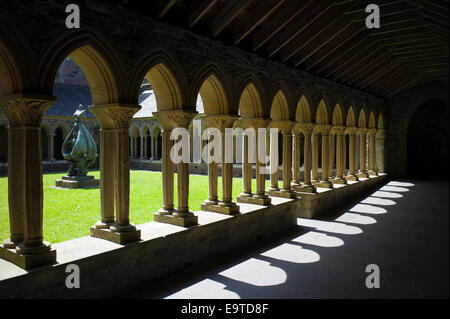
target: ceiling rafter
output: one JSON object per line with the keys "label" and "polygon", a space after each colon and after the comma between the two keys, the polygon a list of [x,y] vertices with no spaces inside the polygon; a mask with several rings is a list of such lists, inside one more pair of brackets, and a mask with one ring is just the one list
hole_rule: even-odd
{"label": "ceiling rafter", "polygon": [[218,0],[201,0],[196,2],[192,2],[188,12],[187,20],[187,24],[189,28],[192,28],[210,9],[216,4]]}
{"label": "ceiling rafter", "polygon": [[213,37],[215,37],[235,19],[253,0],[230,0],[222,11],[219,12],[219,13],[210,24],[210,32]]}

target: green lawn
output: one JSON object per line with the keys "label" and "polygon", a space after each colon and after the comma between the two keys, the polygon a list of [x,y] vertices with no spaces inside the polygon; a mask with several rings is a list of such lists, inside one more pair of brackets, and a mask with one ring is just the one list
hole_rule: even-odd
{"label": "green lawn", "polygon": [[[44,240],[54,243],[89,235],[89,228],[100,219],[100,189],[75,190],[58,189],[54,187],[56,179],[60,178],[64,173],[44,174],[43,182],[44,186]],[[130,221],[135,224],[141,224],[153,220],[153,215],[162,205],[162,181],[160,172],[140,171],[131,171],[130,207]],[[208,176],[190,175],[190,188],[189,205],[191,210],[196,211],[200,210],[200,205],[208,197]],[[3,176],[0,180],[0,241],[9,237],[8,190],[8,178]],[[234,200],[242,190],[242,178],[233,178],[233,194]],[[88,174],[99,178],[99,171],[93,171]],[[219,194],[221,194],[221,180],[219,176]],[[253,179],[253,191],[257,184]],[[175,207],[177,202],[177,195],[175,191]],[[177,176],[175,174],[175,186]]]}

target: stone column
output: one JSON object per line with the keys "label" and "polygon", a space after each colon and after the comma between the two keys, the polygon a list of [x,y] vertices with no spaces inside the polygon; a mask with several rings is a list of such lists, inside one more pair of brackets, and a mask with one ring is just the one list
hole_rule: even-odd
{"label": "stone column", "polygon": [[384,173],[385,171],[384,155],[385,135],[385,129],[377,129],[376,138],[376,151],[375,162],[376,168],[379,173]]}
{"label": "stone column", "polygon": [[261,169],[263,165],[260,160],[258,154],[258,134],[263,135],[262,139],[265,143],[266,138],[265,133],[258,133],[258,128],[264,128],[268,126],[269,121],[262,118],[241,118],[237,121],[237,125],[245,130],[247,128],[254,128],[256,132],[256,146],[254,151],[256,151],[256,193],[252,195],[251,190],[252,163],[249,163],[248,152],[249,145],[248,141],[248,137],[244,135],[244,140],[243,151],[244,155],[243,174],[244,190],[237,199],[238,202],[247,203],[266,206],[271,204],[271,200],[265,192],[265,172]]}
{"label": "stone column", "polygon": [[316,190],[311,181],[311,163],[312,159],[311,140],[311,133],[307,132],[305,132],[304,137],[305,135],[304,146],[304,185],[302,185],[301,191],[304,192],[315,192]]}
{"label": "stone column", "polygon": [[293,176],[292,187],[295,187],[300,186],[300,182],[301,154],[301,148],[300,150],[301,144],[301,133],[296,131],[293,135],[293,153],[294,151],[292,165]]}
{"label": "stone column", "polygon": [[198,224],[198,217],[193,214],[189,209],[188,203],[189,195],[189,163],[181,162],[177,164],[178,182],[177,186],[178,194],[178,205],[176,209],[171,208],[169,201],[174,199],[170,193],[173,193],[173,173],[170,172],[172,163],[170,156],[171,142],[169,145],[170,137],[170,131],[177,127],[187,129],[197,112],[188,110],[176,110],[172,111],[160,111],[153,114],[163,126],[163,163],[163,169],[168,170],[171,177],[165,177],[163,171],[163,187],[164,201],[169,207],[164,208],[155,214],[155,221],[173,224],[183,227],[193,226]]}
{"label": "stone column", "polygon": [[12,262],[21,267],[27,269],[54,263],[56,259],[56,251],[51,249],[51,245],[43,241],[43,189],[42,176],[43,172],[42,159],[41,124],[43,114],[54,101],[53,97],[30,94],[19,94],[3,97],[0,101],[0,106],[7,117],[10,125],[10,133],[8,147],[8,192],[10,215],[10,223],[11,237],[0,249],[0,257]]}
{"label": "stone column", "polygon": [[[154,160],[155,158],[155,154],[154,149],[155,151],[154,142],[154,137],[152,136],[150,136],[151,140],[151,160]],[[163,149],[164,147],[165,142],[163,140]],[[163,138],[164,140],[164,135]]]}
{"label": "stone column", "polygon": [[156,136],[155,139],[155,144],[154,142],[155,148],[154,146],[155,159],[160,159],[160,154],[158,152],[158,136]]}
{"label": "stone column", "polygon": [[8,129],[8,197],[10,226],[10,238],[4,242],[4,247],[7,248],[14,249],[19,243],[23,242],[24,232],[24,219],[26,208],[26,195],[25,191],[26,177],[25,166],[26,150],[25,129],[22,127],[15,127],[10,125]]}
{"label": "stone column", "polygon": [[[279,170],[278,155],[277,153],[276,160],[276,167],[273,168],[274,171],[271,171],[270,178],[270,186],[268,190],[269,194],[273,192],[279,191],[278,183],[279,177]],[[275,139],[278,141],[278,132],[275,137],[274,134],[270,132],[270,141],[269,145],[270,151],[269,153],[274,153],[274,152],[278,153],[278,145],[276,148],[272,141]]]}
{"label": "stone column", "polygon": [[[95,226],[91,227],[91,236],[105,239],[120,244],[125,244],[131,242],[135,242],[140,240],[140,231],[129,221],[130,163],[130,159],[128,152],[130,148],[129,127],[133,115],[139,110],[139,106],[119,103],[114,104],[96,105],[89,107],[90,111],[93,113],[100,124],[101,130],[101,152],[100,162],[101,176],[101,184],[102,218]],[[136,139],[131,140],[132,150],[136,150],[133,144]],[[114,209],[115,211],[115,220],[111,222]],[[114,199],[114,208],[111,205],[111,199]]]}
{"label": "stone column", "polygon": [[163,195],[163,207],[157,212],[161,215],[172,215],[174,208],[174,165],[170,157],[170,151],[173,145],[171,138],[170,140],[171,129],[164,128],[162,132],[162,173]]}
{"label": "stone column", "polygon": [[292,125],[288,125],[290,126],[285,127],[282,132],[283,136],[283,187],[280,192],[286,196],[284,197],[294,198],[296,197],[294,192],[292,191],[291,186],[292,166],[291,168],[292,160],[292,136],[291,131]]}
{"label": "stone column", "polygon": [[145,146],[144,141],[144,137],[142,136],[140,136],[140,160],[144,160],[144,148]]}
{"label": "stone column", "polygon": [[358,132],[360,136],[360,168],[358,173],[358,177],[367,178],[368,176],[366,170],[366,151],[367,153],[366,146],[366,134],[367,130],[365,129],[359,129]]}
{"label": "stone column", "polygon": [[368,173],[370,176],[374,176],[378,175],[376,169],[375,170],[376,156],[376,150],[375,139],[376,129],[370,129],[368,130],[369,144],[369,158],[368,169]]}
{"label": "stone column", "polygon": [[322,132],[322,171],[320,183],[319,183],[315,186],[329,188],[331,187],[331,183],[329,181],[329,175],[328,177],[329,169],[329,137],[328,132]]}
{"label": "stone column", "polygon": [[[211,162],[210,157],[211,157],[210,150],[208,150],[208,176],[209,194],[208,198],[204,203],[202,206],[202,210],[206,210],[206,206],[213,205],[218,205],[218,163],[216,162]],[[212,142],[211,136],[208,136],[208,142]],[[215,149],[214,152],[216,151]]]}
{"label": "stone column", "polygon": [[94,225],[98,229],[108,229],[115,221],[114,211],[115,195],[114,197],[115,188],[114,190],[115,180],[115,169],[114,134],[114,130],[112,129],[101,128],[100,131],[100,186],[101,208],[101,220]]}
{"label": "stone column", "polygon": [[252,163],[250,163],[250,161],[247,150],[248,150],[249,146],[249,136],[245,135],[243,135],[243,156],[242,171],[243,187],[243,191],[240,195],[239,197],[242,198],[250,197],[253,195],[252,192]]}
{"label": "stone column", "polygon": [[[336,142],[335,144],[336,134],[334,133],[329,135],[329,164],[328,169],[329,167],[328,174],[328,175],[330,178],[334,176],[334,168],[336,156]],[[337,161],[336,164],[337,166]]]}
{"label": "stone column", "polygon": [[55,161],[54,154],[54,139],[55,135],[54,133],[50,133],[48,136],[48,155],[49,161]]}
{"label": "stone column", "polygon": [[227,128],[231,128],[236,119],[236,117],[228,115],[217,115],[213,116],[203,116],[202,118],[206,128],[210,127],[219,129],[222,135],[222,156],[221,160],[222,170],[222,201],[218,201],[217,191],[218,177],[218,163],[212,163],[208,164],[208,169],[213,169],[211,172],[210,185],[210,198],[202,206],[202,210],[210,211],[230,215],[239,214],[239,207],[232,200],[232,188],[233,168],[234,150],[232,133],[227,139],[226,130]]}
{"label": "stone column", "polygon": [[319,181],[318,174],[318,134],[313,133],[312,136],[312,182],[313,184],[318,182]]}
{"label": "stone column", "polygon": [[134,137],[131,136],[130,139],[130,158],[134,158]]}
{"label": "stone column", "polygon": [[344,147],[344,127],[335,127],[332,129],[334,129],[336,137],[336,175],[334,179],[333,178],[332,183],[337,184],[345,184],[346,182],[347,181],[343,178],[344,166],[344,156],[345,152]]}
{"label": "stone column", "polygon": [[143,146],[144,152],[144,159],[148,159],[148,155],[147,142],[148,136],[146,135],[144,135],[144,142]]}
{"label": "stone column", "polygon": [[349,171],[346,177],[346,180],[356,181],[359,179],[356,175],[356,128],[352,127],[354,128],[348,128],[349,140]]}

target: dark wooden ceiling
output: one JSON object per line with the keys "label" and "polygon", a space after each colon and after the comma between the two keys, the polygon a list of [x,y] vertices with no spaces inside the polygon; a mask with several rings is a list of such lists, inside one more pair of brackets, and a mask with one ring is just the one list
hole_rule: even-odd
{"label": "dark wooden ceiling", "polygon": [[[379,96],[388,97],[400,91],[423,81],[436,80],[448,80],[448,68],[449,4],[448,0],[414,0],[392,1],[386,0],[372,1],[350,0],[157,0],[149,2],[141,0],[117,0],[123,5],[132,10],[139,10],[168,23],[177,25],[241,48],[259,55],[291,66]],[[381,29],[367,29],[365,23],[367,15],[364,8],[372,2],[380,6]],[[152,8],[148,9],[150,3]]]}

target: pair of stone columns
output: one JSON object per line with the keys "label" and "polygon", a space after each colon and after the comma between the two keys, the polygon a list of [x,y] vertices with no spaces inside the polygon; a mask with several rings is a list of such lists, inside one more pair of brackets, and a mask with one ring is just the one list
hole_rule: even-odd
{"label": "pair of stone columns", "polygon": [[[202,205],[202,210],[215,212],[230,215],[239,214],[239,207],[232,200],[232,189],[233,167],[233,163],[226,163],[226,152],[233,152],[233,142],[231,145],[227,145],[227,141],[225,131],[226,128],[232,128],[237,117],[226,115],[208,115],[201,118],[204,124],[204,129],[212,128],[216,128],[221,132],[222,140],[221,142],[222,146],[221,154],[222,162],[222,188],[223,192],[222,197],[222,201],[218,201],[218,163],[214,162],[208,163],[209,197]],[[228,157],[232,159],[234,154],[228,155]]]}
{"label": "pair of stone columns", "polygon": [[154,160],[158,159],[158,153],[157,155],[158,149],[158,137],[156,136],[151,136],[151,159]]}
{"label": "pair of stone columns", "polygon": [[[322,124],[315,125],[312,133],[313,151],[312,182],[316,187],[331,188],[332,184],[329,180],[329,166],[330,162],[329,155],[329,137],[331,126]],[[319,134],[321,134],[321,151],[322,155],[321,160],[322,165],[321,170],[321,175],[320,180],[318,174],[318,150]]]}
{"label": "pair of stone columns", "polygon": [[176,110],[174,111],[160,111],[153,114],[163,126],[162,137],[162,167],[163,189],[163,207],[154,215],[155,221],[177,225],[183,227],[193,226],[198,224],[198,217],[193,214],[189,209],[188,203],[189,193],[189,163],[181,162],[177,164],[178,180],[177,190],[178,192],[178,207],[174,209],[174,164],[170,157],[170,153],[173,143],[170,138],[172,130],[177,127],[187,129],[193,118],[196,116],[197,112],[185,110]]}
{"label": "pair of stone columns", "polygon": [[[346,182],[343,175],[344,173],[344,154],[345,156],[344,147],[344,133],[345,127],[341,126],[334,126],[331,131],[332,133],[332,143],[330,143],[330,149],[332,156],[330,156],[330,176],[333,175],[333,165],[336,160],[336,176],[330,181],[334,184],[345,184]],[[336,140],[336,146],[334,142],[334,141]]]}
{"label": "pair of stone columns", "polygon": [[242,168],[243,190],[237,199],[237,202],[242,203],[247,203],[265,206],[271,205],[271,199],[265,192],[265,174],[263,164],[258,157],[258,140],[262,139],[262,140],[266,141],[266,134],[259,132],[258,128],[266,128],[270,121],[262,118],[240,118],[236,123],[235,127],[239,127],[245,130],[248,128],[252,128],[256,130],[256,142],[254,146],[254,150],[256,153],[256,161],[255,165],[256,171],[256,192],[252,194],[252,177],[253,165],[252,161],[249,157],[249,153],[248,151],[253,143],[250,143],[250,136],[244,134],[243,139],[243,159]]}
{"label": "pair of stone columns", "polygon": [[115,242],[121,244],[137,241],[140,239],[140,230],[130,223],[129,212],[130,174],[129,149],[129,139],[128,132],[130,123],[133,116],[140,108],[136,105],[123,104],[115,103],[117,104],[96,105],[89,107],[90,111],[94,114],[100,124],[100,130],[101,152],[100,156],[101,210],[101,220],[91,227],[91,235],[97,237]]}
{"label": "pair of stone columns", "polygon": [[[268,128],[275,128],[282,133],[282,148],[283,152],[282,157],[283,158],[282,165],[282,174],[283,186],[280,190],[278,186],[279,174],[278,156],[275,155],[277,165],[270,167],[275,170],[270,175],[270,187],[267,192],[271,196],[287,198],[295,198],[296,196],[291,186],[292,172],[292,153],[293,149],[292,140],[292,128],[294,124],[290,121],[272,121]],[[271,132],[270,143],[270,153],[274,153],[278,155],[278,148],[275,148],[272,143],[274,139],[278,139],[278,133],[273,137]]]}
{"label": "pair of stone columns", "polygon": [[27,269],[56,262],[56,251],[52,249],[49,243],[43,241],[43,186],[42,177],[43,171],[42,156],[41,123],[44,112],[54,103],[55,97],[22,93],[15,95],[3,97],[0,101],[0,106],[7,117],[9,122],[8,159],[8,192],[10,227],[10,237],[0,248],[0,257],[10,261],[23,268]]}
{"label": "pair of stone columns", "polygon": [[[313,193],[317,191],[311,180],[312,160],[312,149],[311,145],[312,131],[313,127],[311,123],[296,123],[293,128],[293,142],[294,147],[293,151],[294,153],[293,164],[293,176],[292,187],[295,192],[305,193]],[[303,135],[304,141],[303,157],[304,159],[304,180],[302,184],[300,179],[301,145],[301,139]]]}

